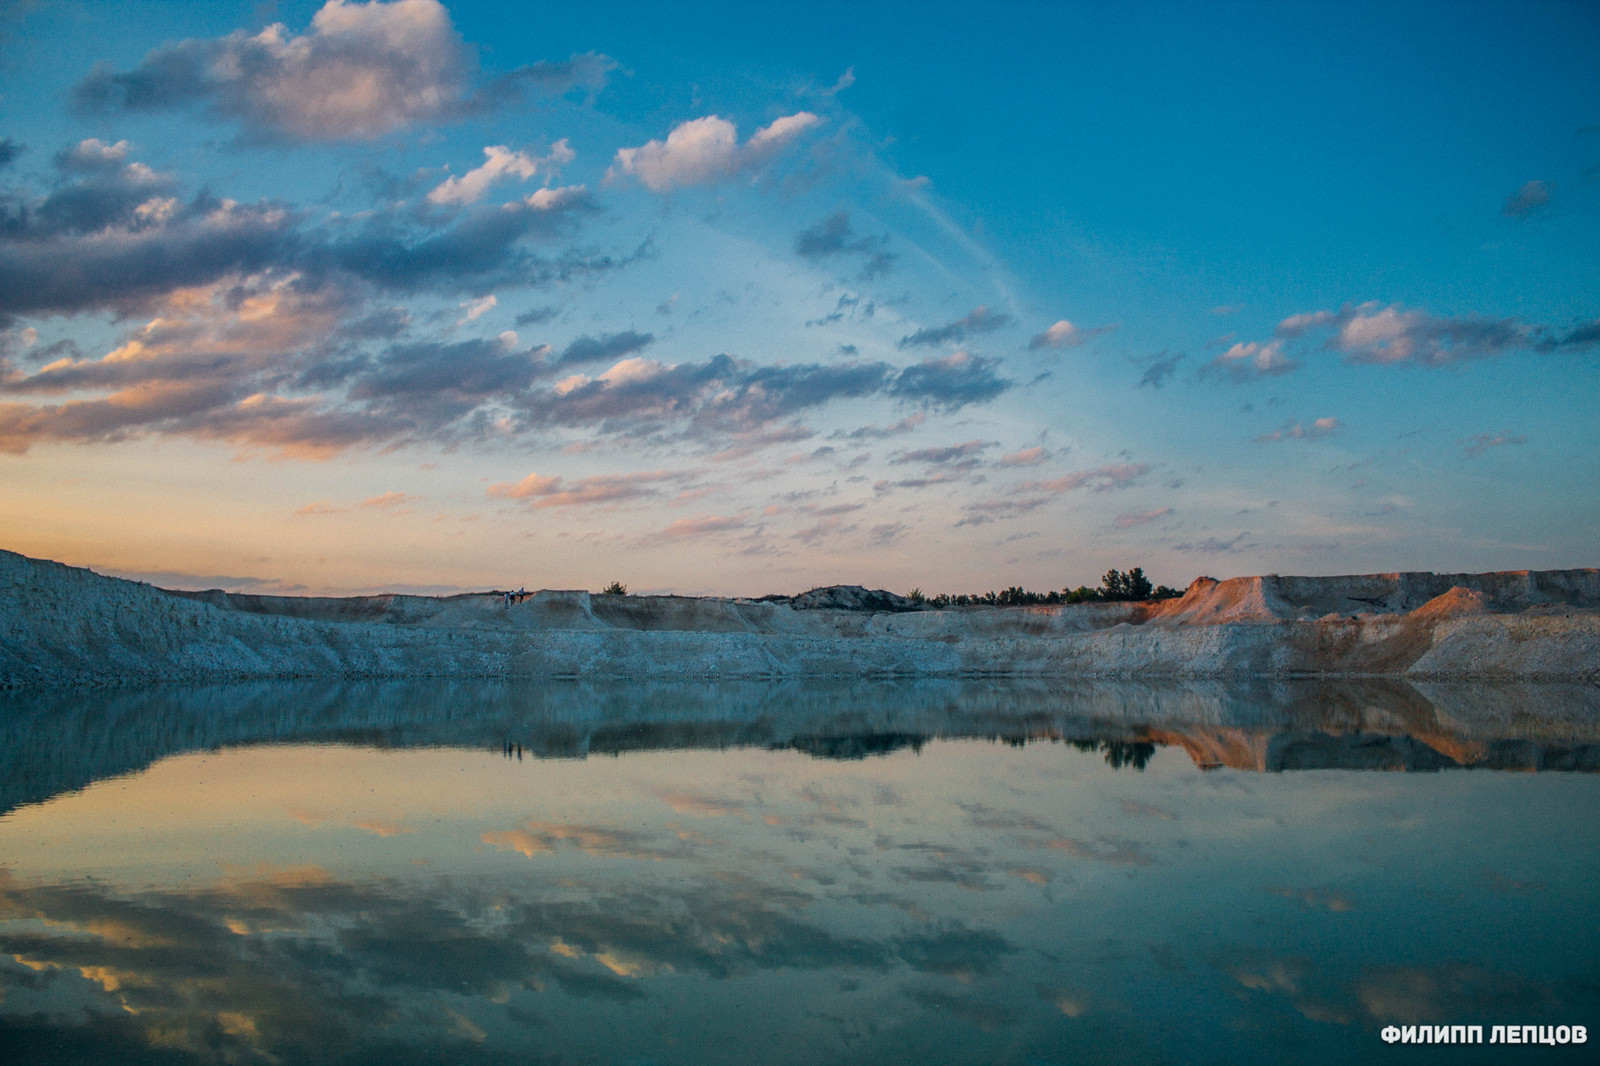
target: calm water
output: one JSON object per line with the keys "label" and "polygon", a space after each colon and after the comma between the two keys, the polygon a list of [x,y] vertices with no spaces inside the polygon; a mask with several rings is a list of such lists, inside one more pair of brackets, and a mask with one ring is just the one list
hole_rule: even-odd
{"label": "calm water", "polygon": [[1421,689],[1404,686],[1009,686],[956,684],[835,686],[244,686],[0,698],[0,1062],[896,1063],[1594,1061],[1600,1032],[1583,1048],[1428,1048],[1383,1044],[1386,1024],[1493,1024],[1600,1025],[1600,697],[1594,689]]}

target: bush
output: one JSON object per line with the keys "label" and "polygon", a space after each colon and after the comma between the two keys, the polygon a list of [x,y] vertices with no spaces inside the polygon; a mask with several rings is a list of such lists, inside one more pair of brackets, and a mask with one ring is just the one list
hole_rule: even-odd
{"label": "bush", "polygon": [[601,594],[606,595],[627,595],[627,586],[617,581],[614,581],[601,590]]}

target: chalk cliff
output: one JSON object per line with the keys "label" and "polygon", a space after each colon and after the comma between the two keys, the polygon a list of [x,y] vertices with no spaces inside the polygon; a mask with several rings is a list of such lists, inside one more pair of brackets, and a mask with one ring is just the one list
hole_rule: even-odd
{"label": "chalk cliff", "polygon": [[1600,680],[1600,569],[1461,574],[1404,573],[1339,577],[1254,577],[1195,581],[1180,599],[1159,602],[992,608],[917,609],[899,596],[849,589],[776,600],[594,595],[580,591],[540,591],[508,607],[499,594],[314,598],[169,591],[0,551],[0,686],[318,677],[467,678],[767,679],[801,677],[1363,677]]}

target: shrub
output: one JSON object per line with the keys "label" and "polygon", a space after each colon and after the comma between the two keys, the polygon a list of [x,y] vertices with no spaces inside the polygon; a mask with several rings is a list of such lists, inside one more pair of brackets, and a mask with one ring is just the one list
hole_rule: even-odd
{"label": "shrub", "polygon": [[1136,567],[1125,574],[1115,569],[1109,570],[1102,579],[1102,599],[1109,601],[1140,601],[1149,599],[1153,590],[1153,586],[1140,567]]}
{"label": "shrub", "polygon": [[601,594],[606,595],[627,595],[627,586],[617,581],[614,581],[601,590]]}
{"label": "shrub", "polygon": [[918,589],[913,589],[910,598],[917,604],[926,603],[938,608],[984,605],[1015,606],[1158,600],[1180,597],[1184,592],[1165,586],[1154,587],[1140,566],[1125,572],[1113,569],[1105,574],[1100,588],[1082,586],[1040,593],[1013,585],[1000,591],[972,594],[939,593],[928,597]]}

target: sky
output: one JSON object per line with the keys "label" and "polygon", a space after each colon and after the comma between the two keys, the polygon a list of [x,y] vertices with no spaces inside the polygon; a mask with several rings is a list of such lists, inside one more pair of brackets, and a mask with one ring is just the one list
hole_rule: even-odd
{"label": "sky", "polygon": [[0,547],[173,587],[318,594],[537,587],[754,595],[842,583],[933,593],[1074,587],[1131,565],[1179,588],[1195,577],[1600,566],[1600,8],[1586,4],[946,4],[777,4],[103,3],[36,1],[0,4]]}

